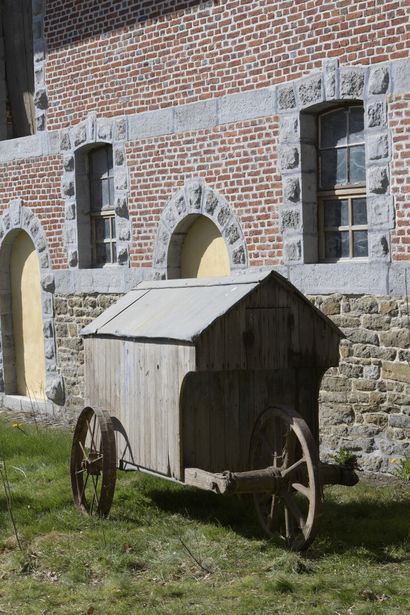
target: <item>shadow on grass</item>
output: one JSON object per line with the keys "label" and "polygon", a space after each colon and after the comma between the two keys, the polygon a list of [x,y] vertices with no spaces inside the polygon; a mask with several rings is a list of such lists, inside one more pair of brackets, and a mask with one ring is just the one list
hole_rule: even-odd
{"label": "shadow on grass", "polygon": [[[410,560],[410,527],[408,513],[410,509],[410,486],[401,492],[398,502],[394,498],[394,493],[388,495],[378,487],[376,494],[381,497],[355,494],[355,500],[338,502],[329,497],[325,498],[320,519],[318,539],[315,549],[319,558],[325,553],[342,553],[354,550],[363,549],[369,557],[381,563],[386,563]],[[157,488],[146,488],[145,493],[160,510],[168,513],[179,514],[187,518],[207,523],[214,523],[231,529],[240,535],[249,539],[259,539],[264,536],[256,520],[251,496],[239,496],[224,497],[202,491],[186,488],[181,489]],[[395,557],[385,552],[395,547],[399,548],[401,553]],[[408,554],[403,556],[403,549]],[[350,489],[346,487],[338,489]]]}

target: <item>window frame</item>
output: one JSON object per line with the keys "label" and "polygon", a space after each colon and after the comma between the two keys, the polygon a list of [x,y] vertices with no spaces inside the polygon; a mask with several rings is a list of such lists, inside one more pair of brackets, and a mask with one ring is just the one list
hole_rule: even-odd
{"label": "window frame", "polygon": [[[364,109],[362,104],[351,103],[353,104],[339,104],[317,115],[317,199],[318,221],[319,262],[326,263],[351,262],[367,262],[369,259],[369,253],[365,256],[354,256],[353,232],[358,231],[366,231],[369,237],[369,227],[367,214],[366,179],[363,181],[343,184],[337,183],[333,186],[328,188],[321,188],[321,152],[328,150],[333,150],[344,148],[347,150],[346,164],[349,169],[350,150],[357,145],[364,145],[365,156],[366,152],[365,134],[363,134],[363,143],[351,144],[336,145],[332,147],[321,147],[321,118],[324,116],[342,109],[347,110],[355,107]],[[341,232],[349,232],[349,256],[344,257],[326,258],[326,246],[325,242],[326,232],[330,231]],[[341,201],[348,200],[348,213],[349,221],[348,225],[341,225],[333,227],[325,227],[325,208],[324,203],[329,200]],[[352,202],[354,198],[366,198],[366,212],[367,224],[354,225],[352,218]],[[347,114],[347,139],[348,141],[349,120],[350,114]]]}
{"label": "window frame", "polygon": [[[117,264],[117,247],[116,224],[114,206],[114,169],[112,145],[108,144],[104,144],[90,150],[87,155],[87,174],[88,180],[89,202],[90,235],[91,249],[91,267],[96,268],[109,267]],[[96,192],[95,187],[98,182],[107,182],[109,186],[110,207],[106,209],[102,203],[101,207],[95,205],[95,196]],[[94,173],[92,158],[93,154],[98,150],[107,152],[106,159],[106,177],[102,177],[98,178]],[[110,221],[109,227],[110,233],[108,238],[98,239],[96,229],[98,221],[104,221],[106,220]],[[110,261],[99,261],[97,247],[102,244],[110,244]],[[110,186],[112,184],[112,195]]]}

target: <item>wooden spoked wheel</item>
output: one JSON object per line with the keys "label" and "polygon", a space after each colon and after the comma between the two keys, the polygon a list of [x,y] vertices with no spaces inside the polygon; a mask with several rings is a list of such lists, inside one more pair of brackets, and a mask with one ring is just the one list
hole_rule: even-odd
{"label": "wooden spoked wheel", "polygon": [[73,496],[75,505],[84,513],[106,516],[111,508],[115,488],[116,476],[116,452],[114,432],[109,414],[104,410],[85,407],[81,413],[76,424],[72,445],[70,470]]}
{"label": "wooden spoked wheel", "polygon": [[283,539],[289,548],[296,551],[306,549],[316,535],[321,496],[319,477],[319,458],[317,448],[307,424],[297,412],[288,408],[270,407],[263,411],[257,420],[252,434],[250,448],[250,464],[252,469],[260,469],[273,466],[278,475],[277,486],[274,493],[257,493],[253,495],[257,515],[264,532],[271,538],[278,536]]}

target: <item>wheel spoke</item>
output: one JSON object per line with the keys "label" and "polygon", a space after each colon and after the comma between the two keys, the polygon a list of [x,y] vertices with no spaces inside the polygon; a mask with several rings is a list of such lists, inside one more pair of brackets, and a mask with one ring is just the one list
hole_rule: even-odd
{"label": "wheel spoke", "polygon": [[293,489],[297,491],[307,498],[308,499],[310,499],[311,493],[311,489],[300,483],[292,483],[291,485]]}
{"label": "wheel spoke", "polygon": [[83,481],[83,485],[81,493],[80,502],[81,503],[82,503],[84,499],[85,491],[89,476],[90,476],[88,472],[87,471],[85,481]]}
{"label": "wheel spoke", "polygon": [[306,461],[305,457],[303,457],[290,466],[281,471],[281,477],[285,477],[292,473],[302,465],[306,463]]}
{"label": "wheel spoke", "polygon": [[285,504],[286,509],[290,512],[292,516],[297,523],[298,527],[303,530],[305,523],[304,517],[297,504],[294,498],[288,493],[283,493],[283,497]]}
{"label": "wheel spoke", "polygon": [[104,410],[94,410],[87,406],[79,416],[74,434],[70,466],[72,487],[75,504],[85,513],[106,515],[109,511],[114,493],[116,474],[116,447],[114,430],[110,416]]}
{"label": "wheel spoke", "polygon": [[280,511],[281,504],[279,499],[277,496],[273,495],[271,499],[271,503],[270,510],[268,517],[268,526],[269,530],[274,531],[274,530],[279,531]]}

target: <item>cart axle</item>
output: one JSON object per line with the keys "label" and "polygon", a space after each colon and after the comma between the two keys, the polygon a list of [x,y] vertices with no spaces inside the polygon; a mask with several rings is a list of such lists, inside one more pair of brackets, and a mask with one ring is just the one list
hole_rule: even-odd
{"label": "cart axle", "polygon": [[[234,473],[236,472],[225,471],[221,473],[213,473],[197,468],[185,468],[185,484],[223,495],[228,495],[244,493],[270,493],[277,495],[288,489],[291,480],[282,474],[281,469],[272,466],[264,469]],[[348,486],[354,486],[358,481],[358,477],[353,468],[334,464],[320,463],[319,468],[321,484],[338,484]]]}

